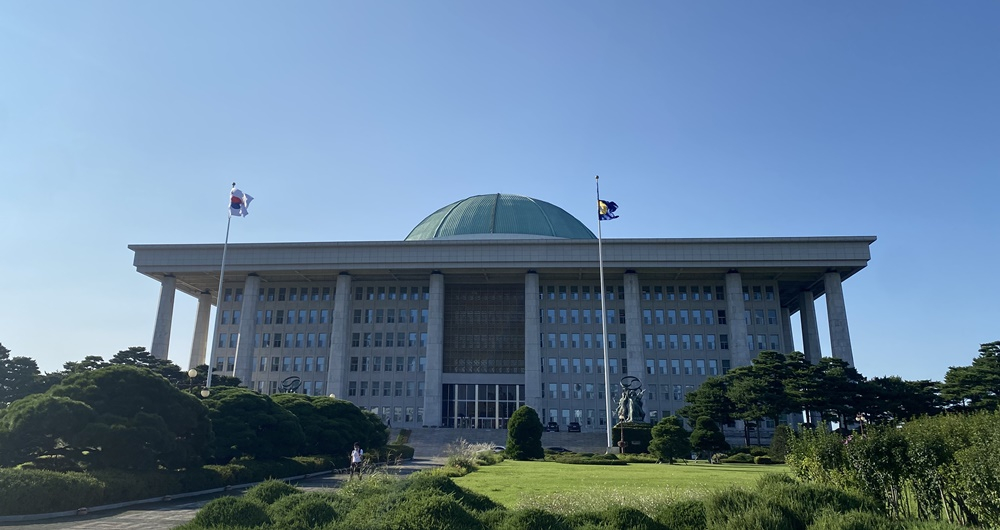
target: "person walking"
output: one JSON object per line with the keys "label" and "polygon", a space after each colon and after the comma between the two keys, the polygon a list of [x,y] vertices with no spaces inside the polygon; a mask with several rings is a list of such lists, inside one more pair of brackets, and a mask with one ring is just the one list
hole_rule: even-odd
{"label": "person walking", "polygon": [[355,442],[353,449],[350,455],[350,476],[349,480],[353,478],[355,471],[357,474],[360,481],[362,477],[361,473],[362,469],[362,464],[364,451],[360,447],[359,442]]}

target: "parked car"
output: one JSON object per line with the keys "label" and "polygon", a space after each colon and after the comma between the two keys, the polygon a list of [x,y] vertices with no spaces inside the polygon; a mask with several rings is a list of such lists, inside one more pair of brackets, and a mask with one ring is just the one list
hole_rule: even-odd
{"label": "parked car", "polygon": [[501,453],[505,451],[505,447],[500,445],[498,445],[493,447],[493,452],[496,453]]}
{"label": "parked car", "polygon": [[554,421],[551,421],[546,424],[545,431],[548,432],[559,432],[560,428],[558,423]]}
{"label": "parked car", "polygon": [[568,449],[561,447],[549,447],[544,449],[546,451],[554,453],[564,453],[573,452]]}
{"label": "parked car", "polygon": [[581,432],[581,424],[578,422],[572,422],[568,424],[567,432]]}

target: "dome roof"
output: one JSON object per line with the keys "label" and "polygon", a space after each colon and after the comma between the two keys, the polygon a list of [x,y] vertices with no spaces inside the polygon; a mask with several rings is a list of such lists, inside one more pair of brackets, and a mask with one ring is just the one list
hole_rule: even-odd
{"label": "dome roof", "polygon": [[577,219],[559,207],[544,201],[517,195],[499,194],[473,196],[453,203],[438,210],[427,217],[412,230],[404,240],[511,238],[541,238],[596,239],[593,233]]}

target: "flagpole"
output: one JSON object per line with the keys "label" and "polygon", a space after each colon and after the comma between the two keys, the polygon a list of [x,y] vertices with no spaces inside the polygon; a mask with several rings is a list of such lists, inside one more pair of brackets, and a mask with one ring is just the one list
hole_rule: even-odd
{"label": "flagpole", "polygon": [[613,447],[612,442],[611,409],[610,402],[611,392],[609,370],[610,372],[607,333],[607,317],[605,297],[606,293],[603,268],[602,233],[601,227],[600,210],[599,176],[595,176],[598,205],[598,237],[599,259],[600,289],[602,333],[602,339],[604,367],[606,420],[607,442],[607,448]]}
{"label": "flagpole", "polygon": [[[219,282],[216,297],[216,305],[215,330],[212,337],[213,345],[210,351],[208,362],[206,389],[211,388],[213,368],[213,358],[219,343],[215,339],[218,335],[218,328],[220,319],[221,303],[223,299],[222,293],[225,265],[229,237],[231,224],[232,212],[230,207],[227,216],[227,227],[221,262]],[[236,188],[236,183],[233,181],[232,187]],[[234,370],[235,368],[235,359],[234,361]]]}

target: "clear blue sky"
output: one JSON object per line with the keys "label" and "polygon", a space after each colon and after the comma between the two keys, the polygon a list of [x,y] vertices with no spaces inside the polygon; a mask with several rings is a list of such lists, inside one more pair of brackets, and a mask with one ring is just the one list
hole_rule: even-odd
{"label": "clear blue sky", "polygon": [[[505,2],[431,1],[166,2],[6,0],[0,8],[0,343],[52,372],[68,361],[150,344],[160,284],[135,272],[128,244],[223,242],[231,181],[256,197],[248,219],[234,219],[231,242],[398,240],[436,208],[471,195],[500,192],[532,196],[561,206],[594,229],[594,174],[601,175],[602,196],[619,203],[621,219],[604,225],[605,238],[876,235],[870,266],[844,284],[856,364],[864,375],[941,379],[949,366],[971,364],[980,343],[1000,339],[998,208],[1000,201],[1000,3],[993,1],[690,2],[524,1]],[[195,300],[178,295],[170,357],[184,363],[190,349]],[[825,303],[818,304],[826,351]]]}

